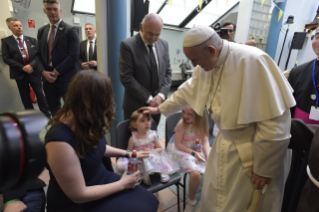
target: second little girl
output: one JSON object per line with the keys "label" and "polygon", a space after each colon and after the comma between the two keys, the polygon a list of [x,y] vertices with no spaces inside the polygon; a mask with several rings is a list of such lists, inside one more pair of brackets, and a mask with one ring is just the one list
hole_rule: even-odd
{"label": "second little girl", "polygon": [[[182,110],[182,119],[178,123],[176,127],[176,133],[172,137],[169,142],[167,149],[168,153],[174,161],[178,162],[181,170],[185,173],[190,173],[189,186],[189,196],[188,203],[184,211],[188,212],[192,211],[196,203],[195,196],[197,190],[200,182],[201,174],[205,174],[206,162],[209,156],[210,148],[208,138],[208,124],[206,112],[201,116],[197,115],[191,107],[188,107]],[[195,142],[198,141],[201,147],[195,151]]]}

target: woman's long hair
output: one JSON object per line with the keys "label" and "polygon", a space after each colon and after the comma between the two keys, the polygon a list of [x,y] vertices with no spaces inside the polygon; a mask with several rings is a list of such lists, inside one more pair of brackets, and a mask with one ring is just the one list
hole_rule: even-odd
{"label": "woman's long hair", "polygon": [[89,71],[85,70],[79,72],[73,77],[66,95],[64,105],[56,114],[49,123],[48,126],[53,127],[60,124],[62,119],[72,116],[72,123],[74,123],[74,130],[75,150],[79,158],[83,158],[93,147],[97,145],[103,137],[112,127],[112,121],[115,110],[114,101],[114,97],[111,80],[105,75],[96,71]]}

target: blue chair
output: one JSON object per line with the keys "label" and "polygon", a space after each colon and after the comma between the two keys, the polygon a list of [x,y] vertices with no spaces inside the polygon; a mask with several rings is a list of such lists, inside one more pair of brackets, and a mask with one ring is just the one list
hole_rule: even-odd
{"label": "blue chair", "polygon": [[[180,211],[179,190],[179,183],[181,179],[181,176],[177,173],[175,173],[170,175],[170,181],[164,184],[160,182],[160,176],[156,174],[150,176],[151,178],[151,185],[149,186],[147,185],[142,182],[141,185],[143,187],[147,190],[153,193],[157,192],[166,188],[172,185],[176,185],[177,189],[177,197],[178,211]],[[129,130],[129,126],[130,120],[124,120],[118,124],[116,133],[117,137],[116,136],[117,143],[116,141],[117,148],[123,149],[127,149],[128,142],[130,137],[131,137],[131,131]],[[153,120],[151,128],[152,130],[156,130],[156,124]]]}

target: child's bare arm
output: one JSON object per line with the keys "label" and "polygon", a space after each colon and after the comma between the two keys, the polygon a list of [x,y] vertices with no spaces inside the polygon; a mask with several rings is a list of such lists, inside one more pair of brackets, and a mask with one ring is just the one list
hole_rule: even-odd
{"label": "child's bare arm", "polygon": [[127,150],[132,151],[133,151],[134,147],[133,138],[133,136],[131,136],[128,142]]}
{"label": "child's bare arm", "polygon": [[203,148],[203,152],[205,156],[206,160],[208,160],[209,155],[210,151],[210,147],[208,138],[206,135],[205,138],[202,142]]}
{"label": "child's bare arm", "polygon": [[175,141],[175,146],[178,150],[191,154],[193,150],[189,148],[181,142],[183,142],[183,137],[185,129],[184,128],[183,122],[184,121],[180,120],[177,125],[176,128],[175,139],[174,143]]}
{"label": "child's bare arm", "polygon": [[161,152],[163,148],[162,147],[157,136],[156,136],[154,141],[155,147],[155,151],[159,153]]}

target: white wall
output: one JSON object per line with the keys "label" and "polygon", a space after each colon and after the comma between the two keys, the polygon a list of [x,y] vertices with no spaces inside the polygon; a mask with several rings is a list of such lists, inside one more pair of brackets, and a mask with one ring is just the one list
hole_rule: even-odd
{"label": "white wall", "polygon": [[246,42],[249,29],[250,20],[252,11],[253,1],[254,0],[241,0],[239,5],[237,21],[237,27],[235,37],[235,41],[238,43],[244,43]]}
{"label": "white wall", "polygon": [[[301,27],[305,27],[305,24],[310,23],[314,19],[319,4],[318,0],[287,0],[287,2],[283,17],[283,20],[286,21],[289,15],[293,15],[295,23],[292,31],[290,26],[288,35],[287,36],[279,68],[284,71],[284,69],[288,55],[289,51],[288,47],[288,43],[292,40],[294,32],[301,31]],[[289,70],[293,68],[296,60],[301,64],[309,61],[315,58],[316,56],[312,49],[310,36],[306,38],[305,43],[302,50],[292,50],[289,62],[287,69]],[[286,30],[288,25],[283,25],[283,29],[281,34],[279,38],[276,52],[275,61],[278,62],[279,57],[282,46],[284,39]]]}
{"label": "white wall", "polygon": [[170,59],[171,67],[173,71],[180,71],[179,65],[180,65],[182,60],[187,61],[189,61],[188,60],[184,54],[182,45],[184,37],[187,31],[181,32],[174,31],[163,29],[163,30],[160,37],[168,42]]}
{"label": "white wall", "polygon": [[[15,80],[10,80],[9,73],[9,68],[3,61],[2,56],[0,56],[0,113],[10,110],[24,110]],[[10,17],[11,15],[9,9],[9,7],[8,0],[1,0],[0,3],[1,12],[0,13],[0,30],[6,30],[8,35],[12,34],[11,33],[8,29],[6,24],[5,22],[6,18]]]}

